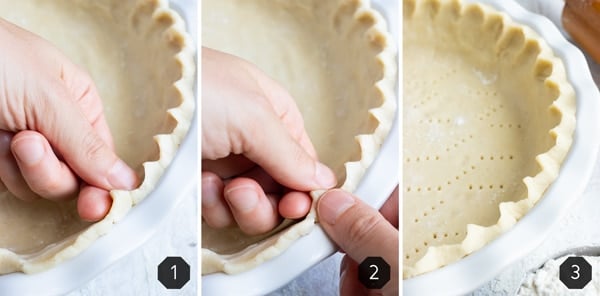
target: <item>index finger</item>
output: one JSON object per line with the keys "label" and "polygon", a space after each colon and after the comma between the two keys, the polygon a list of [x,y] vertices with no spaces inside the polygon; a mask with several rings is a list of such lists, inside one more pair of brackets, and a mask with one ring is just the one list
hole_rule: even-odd
{"label": "index finger", "polygon": [[[39,132],[43,134],[50,143],[62,156],[71,169],[81,178],[89,184],[108,190],[115,189],[125,189],[130,190],[136,187],[139,183],[138,177],[128,165],[115,154],[114,150],[102,137],[106,137],[108,128],[104,125],[100,110],[93,113],[75,104],[72,92],[59,82],[46,82],[49,84],[42,87],[45,91],[41,106],[33,108],[37,118],[44,118],[43,124],[37,124]],[[105,132],[97,133],[96,128],[104,126]],[[94,122],[90,122],[90,114],[97,115]]]}
{"label": "index finger", "polygon": [[274,112],[279,118],[289,133],[312,158],[318,159],[316,151],[304,127],[304,121],[301,113],[294,99],[286,89],[280,84],[255,67],[246,67],[248,71],[252,72],[260,89],[261,89],[268,104],[272,107]]}
{"label": "index finger", "polygon": [[90,123],[98,135],[110,148],[114,150],[114,144],[111,132],[106,120],[105,117],[101,98],[94,83],[88,74],[74,65],[65,62],[62,78],[66,87],[72,94],[75,101],[80,108],[84,116]]}

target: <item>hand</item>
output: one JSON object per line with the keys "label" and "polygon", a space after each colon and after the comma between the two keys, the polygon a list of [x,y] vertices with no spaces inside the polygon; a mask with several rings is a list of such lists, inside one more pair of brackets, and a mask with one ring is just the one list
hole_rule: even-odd
{"label": "hand", "polygon": [[[361,200],[342,190],[336,189],[327,192],[318,200],[317,212],[320,223],[325,231],[338,245],[346,254],[342,260],[340,280],[340,295],[367,295],[371,294],[384,295],[398,295],[399,291],[398,284],[398,252],[399,248],[398,215],[398,186],[379,212],[365,204]],[[368,290],[358,279],[358,266],[366,257],[380,256],[391,266],[391,279],[381,290]]]}
{"label": "hand", "polygon": [[202,54],[202,202],[202,216],[207,224],[216,228],[226,227],[236,222],[242,231],[249,234],[265,233],[279,224],[280,216],[293,219],[303,217],[310,209],[311,199],[306,192],[310,190],[332,188],[337,182],[332,170],[317,161],[316,153],[304,129],[302,117],[292,97],[280,86],[251,64],[233,56],[203,47]]}
{"label": "hand", "polygon": [[116,189],[133,189],[139,181],[133,170],[115,155],[111,135],[103,114],[101,101],[93,83],[86,73],[71,63],[55,48],[43,39],[0,18],[0,105],[0,189],[9,191],[20,199],[31,200],[41,198],[57,201],[78,197],[78,212],[82,219],[92,221],[100,220],[107,214],[112,202],[107,190]]}

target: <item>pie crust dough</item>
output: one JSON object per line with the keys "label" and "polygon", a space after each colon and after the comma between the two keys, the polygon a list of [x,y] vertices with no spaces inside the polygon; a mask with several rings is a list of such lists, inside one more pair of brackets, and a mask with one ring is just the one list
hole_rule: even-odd
{"label": "pie crust dough", "polygon": [[[388,35],[385,22],[380,15],[371,8],[368,1],[350,0],[308,0],[294,1],[272,0],[202,0],[202,42],[204,46],[227,52],[252,62],[283,85],[294,97],[304,118],[305,126],[321,160],[334,170],[343,189],[353,191],[387,135],[395,114],[394,89],[396,78],[395,50]],[[314,207],[303,221],[286,221],[269,234],[258,236],[246,236],[237,228],[222,230],[213,229],[202,223],[202,274],[224,271],[231,274],[247,270],[279,254],[298,238],[310,232],[315,223]],[[322,192],[312,192],[313,199],[317,199]]]}
{"label": "pie crust dough", "polygon": [[189,128],[194,109],[193,85],[195,68],[193,58],[194,50],[190,39],[186,34],[182,19],[168,7],[168,1],[150,0],[109,0],[95,1],[73,0],[22,0],[18,1],[0,0],[0,16],[45,38],[59,48],[74,62],[88,71],[93,79],[103,100],[105,115],[112,132],[117,152],[143,179],[141,186],[133,191],[112,191],[113,204],[109,213],[102,221],[92,224],[81,222],[78,216],[75,202],[57,203],[40,200],[29,203],[21,201],[7,193],[0,194],[0,274],[22,271],[30,274],[47,269],[78,254],[99,237],[107,233],[115,222],[120,221],[131,208],[151,192],[173,157],[179,144]]}
{"label": "pie crust dough", "polygon": [[530,28],[514,22],[506,15],[484,5],[463,3],[457,0],[404,0],[403,39],[404,94],[403,197],[403,270],[405,279],[449,264],[477,250],[509,229],[533,207],[556,177],[570,147],[575,126],[575,93],[567,80],[562,61],[555,56],[549,46]]}

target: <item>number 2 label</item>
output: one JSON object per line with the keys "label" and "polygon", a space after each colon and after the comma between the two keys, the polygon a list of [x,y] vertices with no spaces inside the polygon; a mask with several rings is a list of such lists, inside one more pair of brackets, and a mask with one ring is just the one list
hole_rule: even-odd
{"label": "number 2 label", "polygon": [[374,272],[371,275],[369,279],[372,280],[379,280],[379,278],[380,277],[376,276],[378,271],[379,270],[377,265],[372,264],[368,267],[370,268],[374,268]]}

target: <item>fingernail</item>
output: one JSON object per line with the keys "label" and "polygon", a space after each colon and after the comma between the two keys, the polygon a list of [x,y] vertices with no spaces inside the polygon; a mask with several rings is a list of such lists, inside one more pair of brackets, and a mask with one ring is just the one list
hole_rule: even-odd
{"label": "fingernail", "polygon": [[231,189],[226,192],[226,197],[232,207],[236,210],[243,213],[247,213],[255,209],[258,203],[259,198],[257,194],[253,188],[249,187],[236,187]]}
{"label": "fingernail", "polygon": [[320,220],[331,225],[335,224],[337,218],[343,214],[347,210],[354,205],[355,201],[352,195],[344,191],[340,190],[333,190],[325,193],[320,199],[318,205],[318,212]]}
{"label": "fingernail", "polygon": [[318,162],[316,166],[316,171],[315,173],[317,182],[319,186],[321,186],[322,187],[318,189],[326,189],[334,187],[337,183],[337,181],[336,177],[330,168],[323,164],[319,162]]}
{"label": "fingernail", "polygon": [[113,189],[131,190],[135,188],[137,184],[137,177],[135,173],[132,169],[128,167],[126,163],[119,159],[112,167],[109,172],[108,180],[110,184],[115,188]]}
{"label": "fingernail", "polygon": [[19,147],[14,148],[13,150],[15,153],[16,158],[22,163],[26,165],[31,166],[38,164],[43,158],[45,150],[43,145],[40,140],[34,137],[23,137],[12,144]]}

